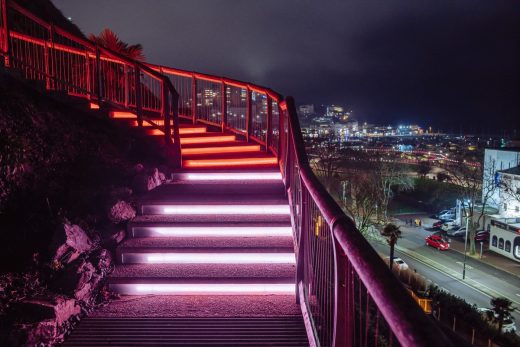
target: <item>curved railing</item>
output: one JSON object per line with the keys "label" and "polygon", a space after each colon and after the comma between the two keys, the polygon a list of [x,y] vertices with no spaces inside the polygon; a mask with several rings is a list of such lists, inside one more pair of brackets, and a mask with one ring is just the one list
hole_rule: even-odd
{"label": "curved railing", "polygon": [[[44,82],[47,89],[64,91],[71,95],[88,99],[108,107],[136,112],[140,123],[144,120],[164,131],[166,142],[176,145],[176,157],[180,164],[179,117],[233,132],[247,140],[258,142],[277,157],[289,198],[297,255],[296,291],[305,320],[311,346],[452,346],[450,342],[435,324],[426,316],[341,209],[318,181],[311,169],[305,152],[293,99],[285,98],[270,89],[244,82],[156,65],[138,63],[72,35],[41,20],[11,1],[1,0],[0,50],[6,65],[22,71],[26,78]],[[170,118],[173,118],[173,142],[170,133]]]}
{"label": "curved railing", "polygon": [[105,107],[127,111],[136,114],[139,126],[144,121],[164,132],[166,144],[173,144],[176,161],[174,166],[180,166],[180,142],[178,138],[178,94],[168,78],[143,64],[69,33],[41,19],[12,1],[1,0],[1,11],[0,50],[4,58],[4,65],[19,70],[27,79],[41,81],[47,90],[65,92],[70,95],[90,100],[97,107]]}

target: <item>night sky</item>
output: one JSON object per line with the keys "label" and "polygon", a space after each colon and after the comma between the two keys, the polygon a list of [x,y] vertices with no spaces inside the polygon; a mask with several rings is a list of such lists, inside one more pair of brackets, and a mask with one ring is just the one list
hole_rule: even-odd
{"label": "night sky", "polygon": [[294,0],[188,0],[184,1],[164,0],[104,0],[53,0],[57,7],[86,33],[98,33],[106,27],[112,28],[125,42],[142,44],[148,62],[248,81],[270,87],[284,95],[293,95],[298,103],[339,104],[351,107],[359,120],[380,123],[416,122],[424,126],[440,127],[446,131],[513,133],[513,129],[520,129],[520,1],[477,0],[459,1],[382,0],[378,1]]}

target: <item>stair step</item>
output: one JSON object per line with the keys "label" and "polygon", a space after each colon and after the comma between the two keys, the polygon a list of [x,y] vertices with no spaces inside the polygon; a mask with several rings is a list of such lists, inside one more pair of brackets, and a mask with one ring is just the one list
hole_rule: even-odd
{"label": "stair step", "polygon": [[208,216],[215,215],[219,216],[226,215],[242,216],[253,215],[275,215],[290,216],[290,211],[289,206],[285,204],[257,204],[253,205],[227,204],[223,205],[209,204],[153,204],[149,203],[147,204],[143,204],[141,208],[142,214],[184,215],[182,216],[199,215]]}
{"label": "stair step", "polygon": [[202,155],[216,154],[229,153],[242,153],[261,152],[261,146],[244,142],[235,141],[230,143],[223,143],[223,146],[216,146],[194,147],[188,147],[190,148],[183,147],[181,150],[183,157],[187,159],[192,157],[196,158]]}
{"label": "stair step", "polygon": [[128,238],[118,247],[126,249],[141,248],[171,249],[175,248],[196,249],[209,249],[214,248],[224,251],[228,249],[232,250],[237,248],[252,249],[264,249],[268,248],[279,249],[293,249],[292,231],[290,227],[285,227],[290,232],[283,236],[271,237],[243,237],[225,236],[215,237],[191,237],[191,235],[186,236],[168,237],[160,237]]}
{"label": "stair step", "polygon": [[66,340],[62,346],[148,346],[153,345],[178,346],[308,346],[305,326],[301,317],[287,316],[278,317],[239,317],[235,318],[217,317],[167,317],[163,318],[149,317],[121,318],[105,318],[89,317],[84,319]]}
{"label": "stair step", "polygon": [[259,170],[239,171],[233,170],[233,171],[229,170],[209,171],[196,171],[194,170],[175,172],[172,179],[179,181],[186,181],[190,183],[207,182],[205,183],[214,182],[220,183],[230,181],[234,184],[245,182],[253,182],[257,183],[264,182],[270,184],[282,181],[282,176],[279,170]]}
{"label": "stair step", "polygon": [[172,248],[174,249],[158,248],[125,248],[123,247],[118,249],[118,260],[123,264],[134,264],[138,263],[147,264],[295,264],[295,259],[294,250],[290,248],[280,249],[276,248],[270,249],[237,248],[233,249],[216,248],[202,249]]}
{"label": "stair step", "polygon": [[142,278],[137,277],[127,278],[123,278],[109,277],[109,284],[110,289],[122,295],[286,295],[295,294],[295,290],[294,277],[283,278],[279,277],[255,278],[249,277],[205,278],[189,278],[185,277],[177,278],[171,277],[159,278],[161,277],[153,278],[148,277]]}
{"label": "stair step", "polygon": [[287,223],[271,223],[267,225],[250,223],[231,223],[227,224],[223,223],[216,225],[213,223],[154,223],[138,222],[139,217],[129,225],[129,236],[137,238],[147,238],[147,241],[157,238],[164,239],[164,238],[179,239],[178,244],[188,244],[185,238],[190,238],[189,244],[211,244],[215,245],[224,244],[231,245],[235,242],[244,243],[246,239],[257,244],[271,244],[273,240],[284,240],[289,239],[292,245],[292,227]]}
{"label": "stair step", "polygon": [[276,167],[278,163],[278,159],[274,156],[270,156],[264,153],[258,153],[262,155],[253,155],[256,153],[248,153],[247,155],[241,156],[237,156],[197,159],[189,159],[181,161],[184,168],[206,168],[227,167],[225,168],[234,167],[240,168],[259,167]]}
{"label": "stair step", "polygon": [[252,279],[257,278],[267,278],[271,280],[278,278],[291,278],[294,285],[295,268],[295,264],[189,264],[125,264],[116,266],[116,267],[110,278],[116,279],[116,280],[137,278],[146,279],[154,279],[175,278],[179,279],[202,278],[208,281],[219,280],[223,279],[248,278]]}

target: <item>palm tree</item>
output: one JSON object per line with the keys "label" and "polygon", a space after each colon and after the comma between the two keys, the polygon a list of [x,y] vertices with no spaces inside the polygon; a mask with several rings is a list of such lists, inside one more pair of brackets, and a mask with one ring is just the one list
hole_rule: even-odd
{"label": "palm tree", "polygon": [[512,306],[512,301],[504,297],[500,297],[498,298],[492,298],[490,303],[496,316],[496,320],[498,323],[498,333],[501,334],[502,330],[504,319],[508,318],[512,319],[511,314],[516,308]]}
{"label": "palm tree", "polygon": [[116,52],[129,58],[135,60],[142,62],[146,61],[143,52],[143,48],[141,44],[130,45],[123,41],[121,41],[117,34],[111,30],[106,28],[97,36],[91,33],[88,39],[101,46]]}
{"label": "palm tree", "polygon": [[393,266],[394,252],[394,248],[397,241],[401,236],[401,232],[399,227],[392,223],[388,223],[383,229],[381,232],[381,235],[386,238],[387,242],[390,247],[390,268],[391,270]]}

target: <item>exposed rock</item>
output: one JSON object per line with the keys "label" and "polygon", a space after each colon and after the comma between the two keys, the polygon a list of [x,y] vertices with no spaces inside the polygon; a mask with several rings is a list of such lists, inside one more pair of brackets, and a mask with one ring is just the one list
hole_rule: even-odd
{"label": "exposed rock", "polygon": [[110,239],[114,241],[117,244],[121,243],[125,238],[126,236],[126,231],[123,229],[122,229],[111,235]]}
{"label": "exposed rock", "polygon": [[146,192],[151,190],[163,184],[166,180],[166,176],[155,167],[150,175],[146,175],[144,172],[140,172],[134,177],[133,184],[134,189],[138,192]]}
{"label": "exposed rock", "polygon": [[15,320],[21,323],[32,323],[49,319],[51,319],[55,321],[57,325],[60,325],[67,321],[70,317],[80,313],[80,308],[74,299],[68,298],[62,295],[54,295],[50,296],[41,296],[30,299],[26,299],[20,302],[13,304],[13,312]]}
{"label": "exposed rock", "polygon": [[131,219],[136,216],[136,212],[134,208],[130,204],[123,200],[119,200],[115,205],[113,205],[108,214],[108,218],[114,223],[117,224]]}
{"label": "exposed rock", "polygon": [[95,267],[89,262],[84,260],[77,260],[77,261],[69,265],[63,272],[61,276],[57,279],[53,285],[54,289],[61,292],[65,293],[69,295],[75,295],[75,293],[79,291],[92,280],[96,271]]}
{"label": "exposed rock", "polygon": [[96,268],[102,275],[106,275],[110,273],[112,270],[112,262],[113,264],[111,252],[106,249],[101,249],[91,256],[92,260],[92,261]]}
{"label": "exposed rock", "polygon": [[143,173],[145,168],[143,164],[142,164],[139,163],[134,166],[134,172],[138,174],[141,173]]}
{"label": "exposed rock", "polygon": [[65,243],[61,244],[57,249],[53,258],[54,262],[70,263],[78,258],[82,254],[91,250],[94,246],[93,242],[89,237],[84,230],[83,230],[77,225],[73,225],[66,223],[64,225]]}
{"label": "exposed rock", "polygon": [[10,333],[9,342],[11,346],[29,347],[38,346],[51,346],[55,345],[56,340],[60,337],[58,331],[58,327],[55,320],[51,319],[38,322],[26,324],[15,324],[12,328]]}

